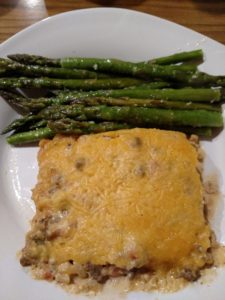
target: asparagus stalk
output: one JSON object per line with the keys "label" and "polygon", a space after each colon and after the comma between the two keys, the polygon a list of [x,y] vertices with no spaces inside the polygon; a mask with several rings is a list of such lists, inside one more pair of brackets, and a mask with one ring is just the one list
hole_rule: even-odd
{"label": "asparagus stalk", "polygon": [[8,137],[7,138],[7,142],[12,145],[21,145],[23,144],[35,142],[40,140],[44,138],[52,138],[54,135],[54,133],[50,128],[46,127],[45,128],[41,128],[39,129],[26,132],[17,133]]}
{"label": "asparagus stalk", "polygon": [[154,99],[165,100],[177,101],[194,102],[217,102],[221,100],[221,90],[219,89],[202,88],[196,89],[191,88],[173,89],[143,89],[139,87],[133,87],[135,88],[130,88],[114,90],[101,90],[75,93],[71,92],[63,92],[58,94],[58,97],[64,99],[77,99],[93,97],[108,97],[119,98],[124,97],[146,99],[144,98],[150,99],[150,98]]}
{"label": "asparagus stalk", "polygon": [[17,110],[19,112],[23,114],[26,113],[36,113],[44,108],[53,104],[55,105],[66,104],[80,104],[92,106],[98,105],[123,106],[151,107],[166,108],[173,108],[191,110],[196,109],[200,109],[216,111],[221,111],[220,106],[216,105],[201,103],[193,102],[189,102],[161,100],[150,99],[128,98],[122,98],[102,97],[104,96],[99,97],[79,98],[75,99],[65,98],[49,98],[29,99],[15,95],[10,93],[4,92],[3,94],[10,104],[12,104]]}
{"label": "asparagus stalk", "polygon": [[218,86],[225,87],[225,76],[217,76],[209,75],[209,74],[197,71],[194,73],[190,74],[187,76],[185,84],[189,85],[193,87],[197,87],[202,85],[209,86]]}
{"label": "asparagus stalk", "polygon": [[221,112],[221,108],[222,107],[213,105],[194,102],[169,101],[165,100],[145,99],[138,99],[134,98],[128,99],[121,98],[99,97],[90,97],[92,98],[78,99],[73,101],[72,103],[75,104],[81,104],[91,106],[103,105],[116,106],[122,106],[141,107],[166,108],[171,108],[189,110],[196,110],[201,109],[205,110]]}
{"label": "asparagus stalk", "polygon": [[[12,99],[11,102],[16,111],[22,115],[32,113],[36,113],[48,106],[52,104],[50,103],[49,105],[47,101],[43,102],[37,101],[35,101],[36,99],[31,100],[27,99],[22,99],[21,97],[20,101],[15,101],[15,104]],[[47,97],[46,99],[43,100],[47,100]],[[51,103],[54,104],[54,103],[55,102]]]}
{"label": "asparagus stalk", "polygon": [[42,120],[38,121],[29,126],[29,130],[36,130],[40,128],[46,127],[48,123],[48,121],[46,120]]}
{"label": "asparagus stalk", "polygon": [[49,77],[65,79],[84,79],[103,78],[107,78],[110,76],[103,74],[94,72],[86,70],[78,69],[80,70],[74,69],[70,70],[72,69],[59,68],[42,66],[34,65],[26,65],[14,62],[12,62],[9,60],[4,59],[0,59],[0,68],[4,69],[4,73],[3,74],[7,76],[7,74],[9,75],[13,74],[15,77],[15,73],[17,75],[32,77],[44,76]]}
{"label": "asparagus stalk", "polygon": [[[150,82],[146,82],[142,83],[139,85],[138,86],[138,88],[143,89],[157,89],[168,88],[172,86],[171,83],[163,81],[154,81]],[[62,90],[58,89],[52,89],[51,92],[53,94],[56,96],[62,93]],[[124,88],[125,89],[132,89],[137,87],[137,86],[131,86]],[[68,89],[65,89],[64,88],[63,93],[65,93],[72,92]],[[73,93],[77,93],[80,91],[73,91]]]}
{"label": "asparagus stalk", "polygon": [[[66,79],[81,79],[104,78],[108,78],[111,76],[103,73],[97,73],[97,72],[80,69],[73,69],[52,67],[36,65],[27,65],[15,62],[2,58],[0,60],[0,66],[1,70],[0,74],[5,76],[13,74],[15,77],[15,73],[17,75],[32,77],[44,76],[48,77]],[[170,66],[171,70],[178,70],[193,72],[197,70],[197,65],[173,65],[175,66]]]}
{"label": "asparagus stalk", "polygon": [[21,54],[10,54],[12,55],[8,55],[7,57],[14,61],[24,64],[29,65],[50,66],[48,67],[60,67],[60,60],[58,59],[49,58],[42,56],[37,55]]}
{"label": "asparagus stalk", "polygon": [[[69,119],[62,119],[64,120],[51,121],[48,123],[48,127],[46,127],[35,130],[13,134],[7,138],[7,142],[12,145],[16,146],[17,145],[21,145],[29,143],[36,142],[44,138],[52,138],[56,133],[69,134],[73,134],[80,135],[90,133],[96,133],[114,130],[133,128],[135,126],[122,123],[105,122],[101,123],[87,122],[79,122]],[[179,128],[170,128],[169,130],[181,131],[190,134],[196,134],[200,136],[207,137],[211,137],[212,133],[211,128],[193,128],[185,127]]]}
{"label": "asparagus stalk", "polygon": [[[21,97],[21,95],[18,95],[10,92],[2,91],[0,89],[0,94],[9,104],[13,106],[13,107],[17,112],[21,114],[25,114],[37,112],[46,107],[53,104],[57,104],[70,103],[69,101],[62,102],[61,99],[53,98],[29,98]],[[57,101],[58,100],[59,100],[61,101]]]}
{"label": "asparagus stalk", "polygon": [[175,68],[172,66],[162,66],[153,64],[143,63],[135,63],[114,59],[87,58],[79,57],[81,58],[64,58],[60,59],[61,66],[65,68],[69,68],[85,69],[103,72],[115,74],[120,74],[142,78],[146,79],[153,78],[158,78],[174,80],[180,81],[184,81],[186,78],[188,73],[181,69]]}
{"label": "asparagus stalk", "polygon": [[219,127],[223,126],[223,122],[221,114],[217,112],[201,110],[177,110],[152,108],[134,107],[123,106],[123,107],[116,106],[110,107],[102,105],[90,107],[84,107],[76,105],[72,105],[70,106],[55,106],[49,107],[41,112],[40,113],[41,116],[44,111],[44,115],[54,119],[58,119],[57,115],[62,115],[70,117],[76,117],[79,115],[84,114],[87,119],[96,119],[108,121],[122,121],[126,122],[130,124],[141,125],[150,125],[148,124],[157,125],[182,126],[205,127]]}
{"label": "asparagus stalk", "polygon": [[93,122],[82,122],[71,120],[68,123],[68,119],[63,120],[59,120],[56,122],[49,122],[48,126],[46,127],[35,130],[13,134],[7,138],[7,143],[14,145],[20,145],[24,144],[38,141],[44,138],[51,138],[57,133],[71,134],[82,135],[80,134],[96,133],[130,128],[130,126],[124,123],[103,122],[97,124]]}
{"label": "asparagus stalk", "polygon": [[[198,69],[197,65],[191,64],[183,64],[181,65],[169,65],[169,66],[171,69],[172,71],[172,69],[177,70],[186,71],[192,73],[197,71]],[[146,65],[146,62],[145,63]]]}
{"label": "asparagus stalk", "polygon": [[[140,84],[138,87],[142,89],[158,89],[167,88],[171,86],[171,83],[163,81],[152,81],[154,82],[149,82]],[[130,87],[126,87],[125,89],[133,89],[137,87],[132,86]]]}
{"label": "asparagus stalk", "polygon": [[[77,129],[78,127],[82,129],[89,127],[89,133],[92,132],[102,132],[121,129],[133,128],[136,126],[135,125],[123,123],[115,123],[109,122],[97,123],[97,124],[92,121],[90,122],[78,122],[72,119],[66,118],[68,119],[63,119],[59,120],[51,121],[48,122],[48,126],[56,133],[66,133],[75,134],[74,129]],[[165,129],[167,130],[180,131],[189,134],[196,134],[203,137],[211,137],[212,133],[212,129],[211,128],[203,127],[199,128],[187,127],[170,127]],[[94,124],[91,127],[90,124]],[[93,127],[96,130],[92,130]]]}
{"label": "asparagus stalk", "polygon": [[[139,88],[130,88],[114,90],[102,90],[86,92],[64,92],[58,93],[57,97],[48,98],[30,99],[19,98],[18,96],[14,96],[2,91],[2,96],[6,99],[21,111],[30,112],[34,112],[44,108],[50,105],[56,104],[57,105],[61,104],[65,104],[78,101],[79,100],[92,97],[102,97],[125,98],[148,99],[171,101],[177,102],[178,101],[183,101],[189,103],[191,103],[189,108],[194,107],[192,102],[209,102],[211,103],[220,101],[221,97],[221,89],[194,89],[190,88],[178,89],[165,89],[161,90],[138,87]],[[213,106],[209,106],[208,109],[211,107]],[[217,110],[217,107],[214,109]]]}
{"label": "asparagus stalk", "polygon": [[169,66],[164,67],[147,64],[139,63],[134,63],[113,59],[84,58],[73,58],[51,59],[47,58],[38,56],[22,54],[16,54],[14,55],[9,55],[8,57],[13,60],[24,64],[28,64],[46,66],[50,66],[77,69],[86,69],[96,71],[100,71],[119,74],[130,75],[147,79],[151,77],[167,78],[176,79],[180,76],[183,76],[182,70]]}
{"label": "asparagus stalk", "polygon": [[172,65],[163,65],[151,63],[150,61],[146,61],[144,62],[140,62],[138,63],[139,67],[141,67],[145,68],[145,65],[148,64],[159,66],[168,67],[166,68],[172,72],[173,70],[176,71],[176,70],[179,71],[185,71],[191,73],[196,72],[198,69],[197,65],[193,64],[188,64]]}
{"label": "asparagus stalk", "polygon": [[[55,134],[59,133],[64,134],[74,134],[79,135],[91,133],[97,133],[115,130],[126,129],[132,128],[136,126],[134,126],[122,123],[118,123],[106,122],[96,124],[93,122],[79,122],[69,119],[64,120],[52,121],[47,125],[50,127],[46,127],[35,130],[13,134],[7,138],[7,142],[12,145],[16,146],[17,145],[21,145],[36,142],[44,138],[52,138]],[[181,131],[190,134],[196,134],[200,136],[207,137],[211,137],[212,133],[211,128],[192,128],[185,127],[181,128],[172,128],[169,130]]]}
{"label": "asparagus stalk", "polygon": [[57,79],[44,77],[36,78],[29,78],[22,77],[18,78],[0,78],[0,88],[4,89],[11,88],[46,88],[65,89],[63,88],[72,89],[90,91],[90,90],[107,89],[119,89],[131,86],[139,85],[144,82],[138,79],[130,78],[119,78],[97,79]]}
{"label": "asparagus stalk", "polygon": [[[67,119],[62,119],[48,122],[48,127],[52,129],[55,133],[78,134],[92,133],[96,133],[116,130],[125,129],[131,128],[131,125],[125,123],[107,122],[96,123],[92,121],[84,122],[85,121],[82,122],[66,118]],[[80,132],[78,130],[79,128]]]}
{"label": "asparagus stalk", "polygon": [[[21,96],[16,93],[11,92],[2,90],[0,90],[0,96],[6,100],[17,112],[23,115],[24,114],[28,114],[28,113],[33,111],[33,109],[30,109],[30,103],[29,99],[26,98]],[[47,106],[40,103],[38,104],[39,110]]]}
{"label": "asparagus stalk", "polygon": [[[150,60],[149,62],[156,64],[163,65],[173,64],[186,61],[198,60],[202,60],[203,58],[203,53],[201,49],[197,49],[192,51],[176,53],[172,55],[158,58]],[[46,58],[48,57],[34,55],[24,54],[13,54],[7,56],[14,61],[25,64],[32,65],[48,66],[59,67],[61,66],[60,61],[60,59]]]}
{"label": "asparagus stalk", "polygon": [[195,50],[186,52],[184,52],[176,53],[172,55],[158,58],[153,59],[147,62],[149,62],[150,63],[162,65],[174,64],[182,62],[197,60],[203,60],[203,51],[200,49]]}
{"label": "asparagus stalk", "polygon": [[[22,124],[23,125],[32,120],[44,119],[49,120],[54,120],[66,118],[79,119],[80,121],[93,120],[99,120],[120,122],[124,122],[138,126],[172,126],[181,126],[204,127],[223,127],[223,121],[221,113],[213,111],[199,110],[195,110],[165,109],[155,108],[119,106],[106,106],[102,105],[96,106],[85,107],[81,105],[74,104],[69,106],[68,105],[52,106],[46,108],[34,116],[29,116],[15,121],[6,128],[16,128],[14,123]],[[5,129],[4,132],[8,132]]]}
{"label": "asparagus stalk", "polygon": [[214,76],[196,71],[193,76],[189,66],[176,66],[164,65],[164,63],[179,61],[188,57],[202,57],[201,50],[196,50],[196,52],[188,54],[189,53],[178,53],[171,57],[161,58],[161,66],[160,63],[160,59],[157,59],[159,64],[151,63],[135,63],[113,59],[87,58],[73,58],[51,59],[38,56],[21,54],[9,55],[8,57],[14,60],[27,64],[36,64],[44,66],[48,66],[82,69],[86,69],[100,72],[99,71],[132,76],[147,79],[152,78],[161,78],[179,82],[193,86],[208,85],[225,86],[225,81],[224,76]]}
{"label": "asparagus stalk", "polygon": [[42,110],[37,114],[35,115],[29,114],[21,118],[19,118],[10,123],[2,132],[2,134],[5,134],[9,132],[14,130],[17,131],[24,127],[36,129],[35,124],[37,124],[37,128],[38,128],[40,123],[45,122],[49,120],[55,120],[65,118],[68,116],[72,116],[75,118],[79,118],[82,120],[86,120],[86,116],[84,114],[84,107],[83,105],[63,106],[62,105],[58,106],[53,105],[46,108]]}
{"label": "asparagus stalk", "polygon": [[25,127],[28,124],[41,119],[40,117],[33,115],[27,115],[22,118],[17,119],[10,123],[1,133],[1,134],[5,134],[9,132],[14,130],[18,130]]}
{"label": "asparagus stalk", "polygon": [[174,68],[173,66],[167,65],[163,66],[154,64],[142,63],[134,63],[113,59],[86,58],[64,58],[60,60],[62,67],[69,68],[73,68],[93,70],[112,73],[127,75],[145,79],[154,78],[168,79],[170,80],[188,84],[191,86],[210,85],[223,85],[225,80],[223,76],[215,76],[211,75],[201,72],[190,72],[181,68]]}
{"label": "asparagus stalk", "polygon": [[[36,107],[38,111],[40,109],[52,104],[58,104],[69,103],[72,101],[66,97],[61,96],[63,97],[57,98],[59,97],[45,98],[40,98],[30,99],[29,97],[29,101],[32,105],[28,105],[28,99],[20,96],[19,97],[18,93],[14,93],[4,90],[0,90],[0,96],[1,96],[11,104],[13,104],[19,107],[20,109],[25,108],[26,105],[23,106],[23,103],[27,103],[29,111],[33,106],[35,111]],[[140,89],[159,89],[167,87],[171,86],[170,85],[170,84],[166,82],[152,82],[148,83],[145,83],[140,85]],[[63,91],[59,90],[54,90],[54,94],[59,95]],[[127,89],[134,89],[133,85],[130,87],[125,88]],[[107,90],[102,92],[105,93],[103,92],[107,93]],[[72,92],[75,93],[79,93],[77,92]]]}
{"label": "asparagus stalk", "polygon": [[[111,107],[103,106],[99,106],[95,107],[85,107],[83,112],[87,119],[91,119],[91,118],[108,121],[124,121],[130,124],[135,124],[135,126],[144,125],[157,125],[161,126],[165,125],[174,126],[182,126],[205,127],[223,127],[223,122],[222,117],[220,113],[216,112],[201,110],[178,110],[162,109],[154,108],[132,107],[123,107],[115,106]],[[73,116],[73,112],[71,115]]]}

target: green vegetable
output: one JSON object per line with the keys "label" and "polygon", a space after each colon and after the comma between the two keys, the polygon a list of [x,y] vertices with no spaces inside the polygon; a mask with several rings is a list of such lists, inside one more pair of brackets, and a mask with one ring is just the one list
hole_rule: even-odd
{"label": "green vegetable", "polygon": [[54,136],[54,132],[49,128],[47,127],[31,131],[18,133],[7,137],[7,142],[12,145],[21,145],[23,144],[35,142],[40,140],[44,138],[51,138]]}
{"label": "green vegetable", "polygon": [[58,68],[34,65],[26,65],[14,62],[4,59],[0,59],[0,68],[4,70],[4,72],[2,70],[3,75],[4,74],[4,76],[11,75],[18,75],[32,77],[43,77],[43,76],[56,78],[67,79],[86,79],[107,78],[110,76],[103,74],[85,70],[70,69]]}
{"label": "green vegetable", "polygon": [[[44,138],[52,138],[56,133],[67,134],[74,134],[79,135],[92,133],[96,133],[114,130],[133,128],[135,126],[122,123],[117,123],[105,122],[101,123],[87,122],[80,122],[69,119],[65,119],[61,120],[52,121],[48,122],[48,127],[41,128],[36,130],[13,134],[7,138],[7,142],[12,145],[23,145],[29,143],[36,142]],[[195,134],[206,137],[211,137],[213,131],[209,128],[193,128],[185,127],[179,128],[171,128],[168,130],[181,131],[185,132],[189,134]]]}
{"label": "green vegetable", "polygon": [[97,79],[58,79],[42,77],[38,78],[29,78],[22,77],[18,78],[0,78],[0,88],[4,89],[11,88],[44,88],[63,89],[65,88],[70,89],[83,90],[90,91],[88,90],[109,89],[120,89],[126,87],[138,85],[142,83],[143,81],[137,79],[131,78],[119,78]]}
{"label": "green vegetable", "polygon": [[[156,64],[162,65],[173,64],[186,61],[198,60],[202,60],[203,58],[203,52],[201,49],[197,49],[192,51],[176,53],[172,55],[158,58],[150,60],[149,62]],[[30,65],[39,65],[43,66],[60,67],[61,65],[60,63],[60,59],[47,58],[47,57],[35,55],[23,54],[13,54],[7,56],[14,61],[25,64]]]}
{"label": "green vegetable", "polygon": [[220,112],[221,110],[220,106],[211,105],[209,104],[205,104],[194,102],[171,101],[166,100],[144,99],[139,99],[133,98],[129,99],[123,98],[98,97],[92,97],[90,98],[78,99],[73,101],[72,103],[82,104],[84,105],[93,106],[100,105],[119,106],[142,107],[166,108],[171,108],[189,110],[195,110],[200,109],[216,111]]}
{"label": "green vegetable", "polygon": [[221,100],[221,89],[215,89],[203,88],[195,89],[191,88],[173,89],[166,88],[164,89],[143,89],[140,87],[133,87],[135,88],[112,90],[101,90],[86,92],[75,93],[71,92],[63,92],[58,94],[58,97],[62,99],[79,99],[88,97],[110,97],[119,98],[124,97],[145,99],[143,98],[152,99],[169,100],[174,101],[197,102],[217,102]]}
{"label": "green vegetable", "polygon": [[60,60],[58,59],[48,58],[43,56],[26,54],[12,54],[7,57],[14,61],[28,65],[36,65],[45,66],[56,67],[60,67]]}
{"label": "green vegetable", "polygon": [[189,61],[198,60],[203,60],[203,51],[200,49],[195,50],[186,52],[184,52],[176,53],[172,55],[158,58],[150,60],[149,62],[154,64],[165,65],[172,64]]}

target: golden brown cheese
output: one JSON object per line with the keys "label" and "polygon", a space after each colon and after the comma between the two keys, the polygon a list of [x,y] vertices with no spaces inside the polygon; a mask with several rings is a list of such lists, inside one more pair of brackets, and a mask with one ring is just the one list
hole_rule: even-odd
{"label": "golden brown cheese", "polygon": [[[37,184],[33,191],[33,196],[37,209],[37,213],[61,214],[53,228],[53,237],[40,246],[36,252],[39,259],[50,259],[58,264],[71,260],[75,261],[80,264],[92,263],[98,265],[112,264],[122,268],[130,269],[145,266],[156,269],[161,267],[198,269],[206,264],[207,250],[210,246],[210,230],[205,221],[203,210],[203,192],[200,175],[197,170],[198,162],[197,151],[190,143],[182,133],[152,129],[131,129],[78,137],[80,138],[57,136],[51,141],[41,141],[38,159],[40,167]],[[29,249],[29,240],[26,245]]]}

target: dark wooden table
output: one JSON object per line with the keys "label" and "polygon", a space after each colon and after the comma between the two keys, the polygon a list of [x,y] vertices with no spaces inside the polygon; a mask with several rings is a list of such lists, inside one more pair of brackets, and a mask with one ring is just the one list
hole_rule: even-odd
{"label": "dark wooden table", "polygon": [[26,27],[48,16],[51,16],[63,12],[84,8],[105,6],[112,7],[119,7],[128,8],[144,12],[167,19],[188,27],[206,35],[224,44],[225,44],[225,0],[169,0],[116,0],[107,1],[95,0],[91,1],[85,0],[81,1],[75,0],[0,0],[0,42],[2,42],[17,32]]}

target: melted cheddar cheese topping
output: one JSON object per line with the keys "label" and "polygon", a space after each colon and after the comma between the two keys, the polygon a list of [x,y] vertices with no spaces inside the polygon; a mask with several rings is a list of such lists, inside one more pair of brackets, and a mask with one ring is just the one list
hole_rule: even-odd
{"label": "melted cheddar cheese topping", "polygon": [[203,190],[200,175],[197,169],[198,165],[198,158],[197,151],[182,133],[152,129],[131,129],[77,137],[56,136],[52,141],[45,140],[40,143],[39,162],[40,167],[37,184],[33,191],[33,196],[37,209],[37,214],[44,213],[57,216],[52,223],[53,235],[40,249],[38,256],[54,260],[58,264],[71,260],[81,264],[91,263],[97,265],[113,264],[119,267],[128,269],[146,266],[150,268],[171,267],[198,269],[205,265],[207,250],[210,246],[210,230],[205,220],[203,212]]}

